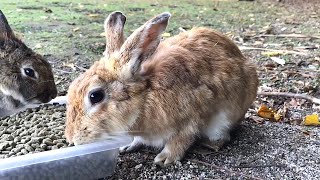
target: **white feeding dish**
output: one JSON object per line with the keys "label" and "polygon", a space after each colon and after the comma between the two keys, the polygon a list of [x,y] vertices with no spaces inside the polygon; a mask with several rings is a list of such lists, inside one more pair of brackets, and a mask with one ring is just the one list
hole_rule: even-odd
{"label": "white feeding dish", "polygon": [[131,142],[131,138],[123,136],[119,136],[111,139],[101,141],[88,144],[81,145],[48,151],[8,158],[0,160],[0,179],[3,180],[67,180],[82,180],[95,179],[107,177],[113,175],[119,153],[119,147],[126,145]]}

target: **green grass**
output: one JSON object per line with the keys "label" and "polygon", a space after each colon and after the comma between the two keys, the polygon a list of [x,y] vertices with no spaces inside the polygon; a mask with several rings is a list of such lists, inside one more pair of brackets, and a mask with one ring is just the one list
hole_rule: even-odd
{"label": "green grass", "polygon": [[[179,32],[178,27],[189,29],[195,26],[203,26],[210,27],[225,32],[230,32],[237,35],[241,34],[243,30],[249,29],[257,32],[263,27],[277,22],[279,18],[291,17],[290,12],[276,6],[267,4],[261,5],[261,3],[253,2],[198,0],[199,1],[185,0],[171,1],[167,0],[157,1],[137,0],[131,1],[117,0],[96,0],[88,2],[81,0],[57,0],[53,1],[49,0],[1,0],[0,5],[1,9],[5,14],[12,27],[23,39],[31,48],[40,43],[44,47],[35,51],[45,54],[53,54],[57,56],[68,56],[73,49],[78,49],[82,54],[86,53],[86,56],[95,58],[102,53],[103,47],[94,45],[98,43],[102,44],[105,39],[99,35],[103,32],[103,21],[110,12],[118,10],[124,12],[127,17],[127,21],[125,29],[126,37],[133,31],[154,15],[166,11],[170,12],[172,15],[167,31],[173,35]],[[302,27],[302,32],[313,33],[318,31],[311,28]],[[45,12],[45,9],[50,9],[52,13]],[[97,14],[99,16],[91,17],[92,14]],[[74,31],[77,27],[79,31]]]}
{"label": "green grass", "polygon": [[[5,14],[14,30],[24,35],[25,42],[33,46],[38,43],[43,43],[46,47],[38,50],[42,53],[59,54],[64,54],[66,49],[71,48],[74,43],[84,52],[90,44],[98,42],[103,42],[103,37],[98,36],[103,32],[103,22],[106,16],[112,11],[119,10],[125,13],[127,17],[125,33],[128,36],[131,32],[153,16],[164,11],[168,11],[173,15],[170,21],[167,31],[173,34],[177,34],[179,26],[188,29],[197,26],[205,26],[214,28],[225,32],[230,31],[235,31],[242,27],[253,25],[262,26],[269,23],[266,19],[266,14],[262,8],[255,6],[255,3],[241,2],[192,1],[177,1],[174,3],[166,0],[162,1],[100,1],[90,1],[90,3],[81,0],[69,1],[60,0],[52,1],[47,0],[41,1],[28,0],[24,1],[20,1],[2,0],[0,4],[1,9]],[[52,10],[52,13],[45,12],[44,8]],[[100,14],[96,17],[90,17],[89,14]],[[75,32],[72,30],[76,28],[80,29]],[[247,16],[253,13],[252,17]]]}

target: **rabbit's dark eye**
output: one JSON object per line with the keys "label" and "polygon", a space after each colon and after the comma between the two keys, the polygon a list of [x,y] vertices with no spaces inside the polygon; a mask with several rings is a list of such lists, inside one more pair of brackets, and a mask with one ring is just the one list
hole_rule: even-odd
{"label": "rabbit's dark eye", "polygon": [[92,105],[96,104],[100,102],[105,98],[105,94],[104,90],[100,89],[99,90],[95,90],[89,94],[89,98]]}
{"label": "rabbit's dark eye", "polygon": [[35,75],[35,73],[33,69],[29,68],[25,68],[24,71],[26,75],[32,78],[36,78]]}

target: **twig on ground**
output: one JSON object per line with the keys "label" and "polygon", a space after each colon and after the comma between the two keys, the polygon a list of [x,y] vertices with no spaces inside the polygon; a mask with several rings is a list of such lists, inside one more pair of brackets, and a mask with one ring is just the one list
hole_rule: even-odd
{"label": "twig on ground", "polygon": [[274,167],[285,168],[286,166],[282,164],[270,164],[266,165],[246,165],[236,166],[232,166],[232,168],[259,168]]}
{"label": "twig on ground", "polygon": [[88,70],[88,69],[75,65],[73,66],[77,68],[80,70],[84,71]]}
{"label": "twig on ground", "polygon": [[308,54],[305,53],[296,51],[284,50],[269,49],[265,48],[248,47],[245,46],[239,46],[239,49],[242,50],[257,50],[266,51],[270,51],[277,52],[283,54],[293,54],[304,55],[304,56]]}
{"label": "twig on ground", "polygon": [[187,160],[195,163],[204,165],[209,166],[218,170],[223,171],[229,174],[234,174],[241,175],[247,178],[252,179],[258,180],[262,180],[261,178],[252,176],[245,175],[240,172],[232,171],[232,170],[221,167],[214,164],[212,164],[205,162],[193,159],[185,159]]}
{"label": "twig on ground", "polygon": [[254,37],[271,37],[286,38],[307,38],[320,39],[320,36],[314,36],[299,34],[280,34],[276,35],[268,34],[261,34],[263,35],[258,35]]}
{"label": "twig on ground", "polygon": [[264,96],[282,96],[294,98],[306,99],[306,100],[310,101],[315,104],[320,104],[320,99],[314,97],[309,95],[303,94],[299,94],[287,92],[259,92],[256,94]]}

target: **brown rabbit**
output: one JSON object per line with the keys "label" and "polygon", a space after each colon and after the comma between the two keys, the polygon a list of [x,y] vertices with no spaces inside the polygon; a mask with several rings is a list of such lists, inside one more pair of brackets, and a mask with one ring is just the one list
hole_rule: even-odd
{"label": "brown rabbit", "polygon": [[[95,63],[89,70],[77,78],[71,85],[68,92],[67,118],[65,134],[69,142],[76,145],[86,143],[105,138],[117,132],[127,132],[134,137],[133,143],[120,149],[124,151],[130,151],[143,144],[163,148],[161,152],[154,159],[155,163],[167,165],[183,158],[185,152],[197,137],[204,137],[210,140],[213,145],[218,145],[230,139],[229,130],[243,118],[247,110],[256,97],[258,82],[255,66],[243,56],[237,46],[225,36],[211,29],[205,28],[196,28],[165,40],[160,43],[161,35],[166,28],[171,14],[163,13],[148,21],[130,35],[122,45],[122,38],[107,38],[107,47],[117,47],[107,49],[105,54],[107,58],[103,58]],[[110,14],[108,19],[114,23],[107,24],[106,37],[121,37],[124,23],[124,15],[118,12]],[[112,31],[116,29],[121,31]]]}
{"label": "brown rabbit", "polygon": [[10,115],[25,109],[29,105],[33,104],[46,103],[57,96],[57,91],[51,67],[49,63],[40,55],[34,52],[24,44],[21,40],[16,37],[11,29],[5,16],[0,9],[0,83],[0,117],[2,117]]}

